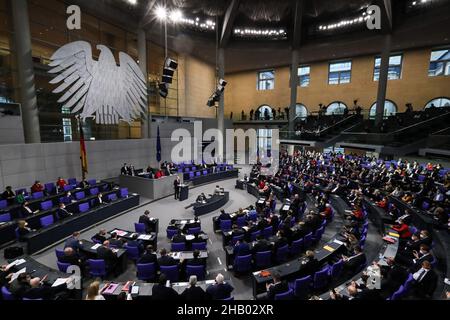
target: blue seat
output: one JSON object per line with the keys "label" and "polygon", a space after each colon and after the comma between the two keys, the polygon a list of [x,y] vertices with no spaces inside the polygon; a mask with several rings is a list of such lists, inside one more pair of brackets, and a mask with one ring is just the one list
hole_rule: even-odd
{"label": "blue seat", "polygon": [[135,228],[135,232],[141,234],[145,234],[146,232],[146,225],[143,223],[134,223]]}
{"label": "blue seat", "polygon": [[170,280],[172,283],[180,281],[179,280],[179,274],[178,265],[173,265],[175,266],[160,266],[160,270],[161,274],[165,274],[168,280]]}
{"label": "blue seat", "polygon": [[244,216],[240,216],[242,217],[238,217],[236,220],[236,225],[239,227],[244,227],[246,224],[246,217]]}
{"label": "blue seat", "polygon": [[166,230],[166,234],[168,239],[172,239],[178,232],[178,230],[177,229],[167,228]]}
{"label": "blue seat", "polygon": [[363,235],[360,240],[359,242],[359,246],[363,249],[365,245],[366,239],[366,235]]}
{"label": "blue seat", "polygon": [[48,194],[53,194],[55,190],[56,192],[56,187],[54,183],[46,183],[44,186],[46,191],[47,191]]}
{"label": "blue seat", "polygon": [[97,184],[97,183],[96,179],[90,179],[86,182],[88,182],[88,184],[92,186]]}
{"label": "blue seat", "polygon": [[99,194],[99,189],[97,188],[91,188],[90,190],[90,194],[94,196]]}
{"label": "blue seat", "polygon": [[202,171],[203,175],[207,175],[208,173],[208,171],[206,170],[204,170]]}
{"label": "blue seat", "polygon": [[189,175],[189,179],[187,180],[193,180],[194,178],[194,172],[190,172]]}
{"label": "blue seat", "polygon": [[287,292],[278,294],[275,295],[274,300],[292,300],[294,295],[292,289],[289,289]]}
{"label": "blue seat", "polygon": [[293,283],[289,283],[289,287],[294,291],[294,296],[297,298],[302,299],[306,299],[309,293],[310,293],[310,289],[312,278],[311,274],[307,276],[299,279],[296,279]]}
{"label": "blue seat", "polygon": [[238,236],[233,236],[230,242],[230,245],[235,245],[238,241],[242,241],[244,239],[244,235],[240,235]]}
{"label": "blue seat", "polygon": [[4,213],[6,214],[1,214],[0,217],[0,223],[4,223],[9,222],[11,221],[11,217],[10,213]]}
{"label": "blue seat", "polygon": [[279,263],[283,263],[287,261],[288,260],[289,252],[289,247],[287,244],[277,249],[275,256],[276,256],[276,261]]}
{"label": "blue seat", "polygon": [[156,276],[156,268],[154,263],[150,263],[146,264],[137,264],[136,266],[137,270],[136,274],[138,279],[144,281],[151,281],[155,280]]}
{"label": "blue seat", "polygon": [[303,241],[304,239],[304,249],[307,249],[311,247],[312,243],[312,233],[307,233],[309,234],[305,235]]}
{"label": "blue seat", "polygon": [[186,267],[186,276],[188,280],[191,275],[196,275],[198,280],[202,282],[205,278],[206,273],[205,268],[204,266],[188,265]]}
{"label": "blue seat", "polygon": [[329,276],[333,279],[334,279],[338,278],[341,274],[343,270],[344,263],[342,259],[333,264],[329,270]]}
{"label": "blue seat", "polygon": [[76,178],[69,178],[68,181],[68,185],[72,186],[76,186],[78,184]]}
{"label": "blue seat", "polygon": [[243,256],[236,256],[234,261],[233,270],[238,273],[245,273],[251,271],[251,266],[252,256],[250,253],[249,255]]}
{"label": "blue seat", "polygon": [[53,202],[51,201],[45,201],[40,204],[41,210],[45,211],[51,209],[53,206]]}
{"label": "blue seat", "polygon": [[75,197],[77,200],[81,200],[85,198],[86,196],[84,191],[79,192],[75,193]]}
{"label": "blue seat", "polygon": [[187,233],[190,235],[196,235],[200,233],[201,233],[201,227],[197,227],[193,228],[189,228]]}
{"label": "blue seat", "polygon": [[36,192],[32,194],[32,198],[36,200],[39,199],[43,198],[44,197],[44,193],[42,192]]}
{"label": "blue seat", "polygon": [[261,235],[261,231],[259,229],[258,231],[252,232],[250,236],[250,241],[256,241],[257,238]]}
{"label": "blue seat", "polygon": [[0,209],[3,209],[7,207],[8,205],[7,200],[0,200]]}
{"label": "blue seat", "polygon": [[16,300],[16,299],[12,293],[4,286],[3,286],[1,290],[2,294],[3,300],[8,301]]}
{"label": "blue seat", "polygon": [[126,250],[127,256],[129,260],[137,261],[139,259],[140,255],[139,248],[135,246],[129,246],[126,244],[125,243],[124,249]]}
{"label": "blue seat", "polygon": [[186,251],[186,244],[182,242],[180,243],[172,243],[171,246],[171,251],[175,252]]}
{"label": "blue seat", "polygon": [[403,285],[405,290],[408,292],[411,290],[412,286],[412,285],[414,282],[415,281],[413,277],[413,274],[409,273],[411,274],[409,274],[407,279]]}
{"label": "blue seat", "polygon": [[323,226],[319,228],[315,231],[315,232],[312,238],[313,243],[314,242],[318,242],[321,239],[324,232],[324,228]]}
{"label": "blue seat", "polygon": [[207,250],[207,242],[196,242],[192,243],[192,249],[193,251],[196,250],[204,251]]}
{"label": "blue seat", "polygon": [[199,171],[196,172],[196,177],[200,177],[201,176],[201,172]]}
{"label": "blue seat", "polygon": [[300,255],[303,249],[303,239],[299,239],[297,240],[296,240],[291,243],[290,252],[291,255],[294,256]]}
{"label": "blue seat", "polygon": [[59,271],[66,273],[68,268],[71,264],[69,263],[63,263],[59,261],[57,261],[57,264]]}
{"label": "blue seat", "polygon": [[256,222],[257,218],[258,218],[258,214],[257,214],[256,210],[253,210],[249,212],[247,216],[248,218],[248,220]]}
{"label": "blue seat", "polygon": [[108,200],[112,202],[117,200],[117,195],[114,193],[110,194],[109,194],[107,198],[108,198]]}
{"label": "blue seat", "polygon": [[65,192],[70,191],[74,189],[74,186],[72,185],[65,185],[63,188],[63,189]]}
{"label": "blue seat", "polygon": [[55,251],[56,256],[58,261],[65,255],[64,252],[64,250],[56,248]]}
{"label": "blue seat", "polygon": [[329,274],[329,268],[328,266],[319,271],[314,274],[313,284],[313,288],[316,290],[321,290],[325,288],[328,284]]}
{"label": "blue seat", "polygon": [[271,226],[264,228],[262,234],[264,238],[268,238],[272,236],[273,234],[273,227]]}
{"label": "blue seat", "polygon": [[230,220],[220,220],[220,229],[223,231],[227,231],[231,230],[232,226],[232,221]]}
{"label": "blue seat", "polygon": [[92,278],[93,277],[98,277],[102,278],[106,276],[107,272],[106,271],[106,265],[104,260],[102,259],[90,259],[88,260],[89,272]]}
{"label": "blue seat", "polygon": [[53,215],[50,215],[40,218],[40,223],[42,228],[48,227],[54,223],[54,217]]}
{"label": "blue seat", "polygon": [[90,206],[88,202],[84,203],[83,203],[78,206],[79,208],[79,212],[81,213],[88,212],[90,208]]}
{"label": "blue seat", "polygon": [[407,292],[404,286],[402,284],[399,289],[395,292],[392,295],[390,299],[391,300],[399,300],[406,296]]}
{"label": "blue seat", "polygon": [[129,193],[128,188],[121,188],[120,191],[120,196],[121,198],[125,198],[128,197]]}
{"label": "blue seat", "polygon": [[262,252],[257,252],[255,255],[255,267],[259,269],[262,269],[270,267],[272,263],[272,252],[270,251],[266,251]]}

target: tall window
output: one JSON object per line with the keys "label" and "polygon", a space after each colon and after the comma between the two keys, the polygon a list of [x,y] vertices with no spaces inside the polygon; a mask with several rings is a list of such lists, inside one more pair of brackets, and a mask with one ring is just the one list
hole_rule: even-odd
{"label": "tall window", "polygon": [[62,118],[63,130],[64,140],[65,142],[72,141],[72,124],[70,116],[71,113],[69,108],[63,106],[61,109],[61,113],[64,115],[68,115],[70,117],[64,117]]}
{"label": "tall window", "polygon": [[329,76],[328,78],[329,84],[341,84],[350,83],[351,79],[351,74],[352,62],[350,61],[344,61],[340,62],[334,62],[329,64]]}
{"label": "tall window", "polygon": [[344,103],[340,102],[333,102],[327,107],[326,111],[326,115],[340,115],[344,114],[344,113],[347,108],[347,107]]}
{"label": "tall window", "polygon": [[436,50],[432,51],[430,59],[429,73],[428,73],[430,77],[437,76],[441,76],[445,75],[446,76],[450,75],[450,49],[444,49],[442,50]]}
{"label": "tall window", "polygon": [[272,129],[258,129],[257,132],[257,148],[259,151],[259,156],[262,157],[262,156],[266,157],[268,156],[267,151],[270,151],[272,148]]}
{"label": "tall window", "polygon": [[255,120],[272,120],[273,118],[273,114],[272,109],[270,106],[266,105],[262,105],[256,110],[259,111],[259,117]]}
{"label": "tall window", "polygon": [[266,71],[262,71],[258,72],[258,78],[257,89],[261,91],[266,90],[273,90],[274,88],[275,75],[275,71],[273,70],[264,70]]}
{"label": "tall window", "polygon": [[306,107],[302,104],[297,104],[296,107],[295,112],[296,110],[296,118],[304,119],[307,118],[308,114],[308,111]]}
{"label": "tall window", "polygon": [[[397,107],[395,103],[389,100],[385,100],[384,109],[384,113],[383,111],[384,118],[395,115],[397,112]],[[371,106],[369,116],[370,119],[375,119],[376,115],[376,106],[377,106],[376,102]]]}
{"label": "tall window", "polygon": [[[389,80],[396,80],[401,78],[402,62],[402,55],[393,55],[389,57],[388,79]],[[374,73],[374,81],[379,81],[381,62],[381,58],[376,56],[375,60]]]}
{"label": "tall window", "polygon": [[298,68],[299,86],[302,87],[308,87],[310,83],[310,66],[303,66]]}
{"label": "tall window", "polygon": [[450,99],[445,97],[441,97],[443,98],[436,98],[427,103],[428,104],[424,107],[426,108],[435,107],[439,108],[442,107],[450,107]]}

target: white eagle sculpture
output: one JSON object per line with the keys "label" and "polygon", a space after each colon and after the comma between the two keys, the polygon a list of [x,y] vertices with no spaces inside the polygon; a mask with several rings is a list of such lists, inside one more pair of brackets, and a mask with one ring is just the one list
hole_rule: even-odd
{"label": "white eagle sculpture", "polygon": [[120,66],[117,66],[115,58],[110,49],[102,45],[96,46],[100,53],[98,61],[93,60],[91,45],[84,41],[76,41],[63,46],[54,53],[49,64],[52,68],[49,73],[58,75],[49,83],[59,85],[52,93],[59,93],[66,92],[59,98],[58,103],[63,103],[65,107],[71,108],[73,114],[79,113],[81,119],[96,117],[95,118],[97,124],[118,124],[120,120],[129,122],[142,116],[147,108],[147,90],[145,77],[136,62],[128,55],[122,52],[118,53]]}

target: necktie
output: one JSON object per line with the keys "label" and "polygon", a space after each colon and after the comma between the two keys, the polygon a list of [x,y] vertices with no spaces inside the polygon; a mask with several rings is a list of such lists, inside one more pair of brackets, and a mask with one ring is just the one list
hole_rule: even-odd
{"label": "necktie", "polygon": [[417,278],[417,282],[421,282],[427,271],[424,269],[423,269],[419,275],[418,280]]}

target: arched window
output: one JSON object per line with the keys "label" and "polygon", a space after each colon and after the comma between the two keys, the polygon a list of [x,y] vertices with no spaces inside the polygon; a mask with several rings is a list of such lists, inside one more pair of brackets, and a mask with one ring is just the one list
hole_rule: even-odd
{"label": "arched window", "polygon": [[308,114],[308,111],[305,105],[298,103],[297,105],[296,103],[295,115],[296,113],[296,118],[303,119],[307,118]]}
{"label": "arched window", "polygon": [[[389,100],[385,100],[384,109],[384,118],[395,115],[397,112],[397,107],[395,103],[393,101]],[[369,116],[370,119],[375,119],[376,115],[376,102],[371,106]]]}
{"label": "arched window", "polygon": [[326,115],[340,115],[344,114],[345,110],[348,109],[346,105],[344,103],[340,102],[333,102],[327,107],[326,111]]}
{"label": "arched window", "polygon": [[433,105],[435,107],[439,107],[437,108],[444,107],[450,107],[450,99],[446,97],[439,97],[441,98],[436,98],[432,100],[426,104],[425,109],[428,108],[429,108]]}
{"label": "arched window", "polygon": [[[256,110],[259,111],[259,117],[256,117],[256,113],[255,116],[256,120],[268,120],[272,120],[273,118],[272,108],[268,105],[262,105]],[[267,115],[267,119],[266,118]]]}

